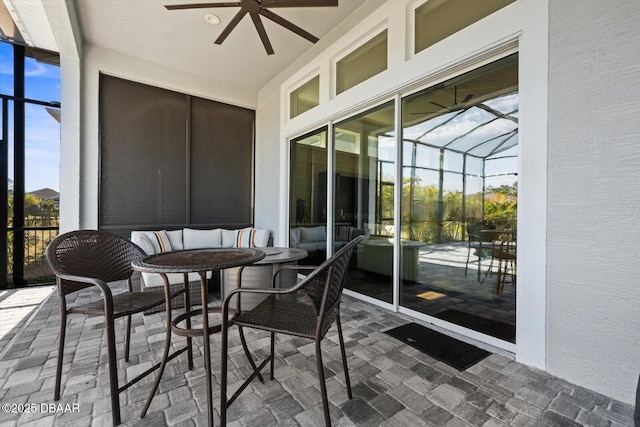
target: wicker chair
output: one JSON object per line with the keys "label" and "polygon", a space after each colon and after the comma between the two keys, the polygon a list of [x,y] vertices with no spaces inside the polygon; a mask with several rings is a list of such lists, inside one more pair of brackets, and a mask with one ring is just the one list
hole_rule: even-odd
{"label": "wicker chair", "polygon": [[[57,402],[60,398],[60,393],[67,315],[75,313],[105,317],[107,336],[108,359],[113,425],[121,423],[119,393],[155,370],[159,364],[146,371],[123,386],[119,387],[117,370],[114,319],[126,317],[126,329],[125,362],[129,360],[131,325],[131,315],[163,304],[165,300],[162,290],[150,292],[132,291],[132,261],[146,256],[143,250],[134,244],[120,237],[103,231],[81,230],[62,234],[48,244],[46,255],[48,261],[55,274],[60,300],[60,331],[54,397]],[[94,285],[101,292],[102,298],[86,304],[67,307],[66,295]],[[128,291],[114,295],[108,283],[127,279]]]}
{"label": "wicker chair", "polygon": [[501,241],[494,242],[493,252],[493,257],[498,260],[496,287],[496,295],[501,295],[503,292],[507,274],[511,276],[511,282],[515,287],[516,281],[516,265],[517,255],[516,242],[503,240]]}
{"label": "wicker chair", "polygon": [[[481,270],[481,258],[491,251],[494,234],[487,230],[495,228],[483,222],[475,222],[467,225],[468,243],[468,251],[465,266],[465,277],[467,277],[468,266],[470,261],[471,250],[475,248],[477,259],[477,281],[480,282]],[[491,267],[493,264],[493,260],[492,258]]]}
{"label": "wicker chair", "polygon": [[[345,283],[352,251],[363,237],[358,236],[336,252],[333,256],[318,267],[300,266],[286,266],[274,274],[271,289],[238,288],[228,294],[223,303],[222,328],[221,399],[221,425],[225,425],[227,409],[256,376],[262,380],[259,371],[270,361],[271,379],[274,375],[274,348],[276,332],[315,340],[317,366],[326,426],[331,425],[321,350],[321,341],[335,320],[337,328],[348,396],[352,400],[352,394],[339,312],[342,293]],[[228,327],[233,324],[238,325],[242,344],[253,369],[252,375],[242,384],[231,398],[227,400],[227,371]],[[257,367],[249,355],[242,327],[248,327],[270,331],[271,346],[270,355]],[[291,269],[312,271],[304,279],[295,286],[287,289],[275,289],[278,272]],[[260,294],[267,295],[266,299],[249,311],[241,311],[241,298],[243,294]],[[230,300],[236,294],[236,316],[229,324]],[[302,298],[292,300],[293,293]]]}

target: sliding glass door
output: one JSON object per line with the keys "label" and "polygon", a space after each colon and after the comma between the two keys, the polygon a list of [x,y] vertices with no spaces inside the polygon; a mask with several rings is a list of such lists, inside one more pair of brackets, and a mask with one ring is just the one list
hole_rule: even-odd
{"label": "sliding glass door", "polygon": [[518,131],[518,55],[513,55],[404,98],[402,105],[403,145],[402,240],[403,278],[400,284],[400,306],[434,317],[507,341],[515,342],[516,270]]}
{"label": "sliding glass door", "polygon": [[[330,253],[358,234],[365,236],[353,257],[346,288],[360,295],[387,304],[421,318],[459,326],[506,342],[515,343],[517,260],[518,90],[518,55],[514,54],[423,90],[403,96],[400,102],[401,111],[396,111],[395,102],[389,102],[294,140],[291,144],[290,244],[307,250],[315,262],[322,261]],[[396,119],[403,126],[399,135],[396,129]]]}
{"label": "sliding glass door", "polygon": [[393,303],[393,257],[395,232],[394,227],[394,204],[396,140],[394,122],[395,109],[392,101],[352,118],[335,124],[334,129],[334,218],[335,223],[334,244],[337,248],[360,233],[366,236],[352,260],[347,288],[351,290],[387,303]]}

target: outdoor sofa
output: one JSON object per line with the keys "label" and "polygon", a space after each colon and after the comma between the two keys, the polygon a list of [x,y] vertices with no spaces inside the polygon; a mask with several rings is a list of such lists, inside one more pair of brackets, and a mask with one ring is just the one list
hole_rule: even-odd
{"label": "outdoor sofa", "polygon": [[[185,228],[174,230],[140,231],[131,231],[130,240],[144,250],[147,255],[152,255],[164,252],[180,250],[212,248],[251,247],[265,247],[270,245],[270,231],[265,229],[250,228],[238,229],[200,229]],[[160,274],[142,272],[141,277],[142,290],[163,286],[163,280]],[[191,300],[194,304],[200,304],[200,278],[198,273],[190,273],[188,276]],[[166,274],[172,288],[182,286],[183,282],[183,274]],[[180,301],[175,301],[174,307],[180,306]],[[211,271],[206,278],[212,279]]]}

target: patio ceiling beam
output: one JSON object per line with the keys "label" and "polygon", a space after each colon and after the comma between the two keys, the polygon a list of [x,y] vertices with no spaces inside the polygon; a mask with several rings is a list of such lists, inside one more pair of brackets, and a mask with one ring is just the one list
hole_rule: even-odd
{"label": "patio ceiling beam", "polygon": [[517,134],[517,130],[518,129],[514,130],[512,135],[506,138],[485,157],[485,159],[495,154],[505,150],[509,148],[503,149],[501,149],[507,142]]}
{"label": "patio ceiling beam", "polygon": [[498,118],[503,118],[511,121],[517,124],[519,122],[518,118],[511,115],[509,115],[519,111],[517,109],[513,111],[510,113],[501,113],[501,112],[490,107],[483,103],[480,103],[475,105],[477,107],[494,115]]}
{"label": "patio ceiling beam", "polygon": [[[448,143],[442,146],[445,148],[449,147],[450,145],[459,140],[469,135],[479,129],[490,124],[499,119],[499,117],[495,117],[495,118],[480,124],[471,129],[467,132],[454,138]],[[518,110],[514,110],[506,114],[511,114],[517,111]]]}
{"label": "patio ceiling beam", "polygon": [[428,130],[418,137],[417,140],[419,140],[428,134],[445,125],[449,123],[462,114],[466,112],[468,108],[465,108],[460,111],[450,118]]}
{"label": "patio ceiling beam", "polygon": [[[409,142],[414,144],[436,149],[439,150],[443,147],[436,145],[413,139],[403,138],[403,142]],[[480,159],[484,158],[472,153],[454,148],[446,148],[446,150],[451,152],[469,156]],[[480,145],[485,143],[483,141]],[[501,136],[495,137],[497,138]],[[507,134],[502,134],[505,135]],[[435,170],[437,169],[432,169]]]}
{"label": "patio ceiling beam", "polygon": [[[472,147],[471,147],[469,151],[474,150],[488,143],[504,137],[508,139],[514,134],[518,132],[518,129],[514,129],[514,130],[501,134],[489,139],[482,142]],[[485,159],[485,158],[490,156],[493,152],[493,150],[491,153],[486,156],[479,158]],[[502,145],[501,143],[500,146]]]}

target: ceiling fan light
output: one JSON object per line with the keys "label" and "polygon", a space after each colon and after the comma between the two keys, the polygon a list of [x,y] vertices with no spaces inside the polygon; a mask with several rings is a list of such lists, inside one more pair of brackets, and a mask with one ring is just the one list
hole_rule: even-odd
{"label": "ceiling fan light", "polygon": [[217,15],[208,13],[204,15],[204,19],[209,23],[215,25],[220,24],[221,20],[220,19]]}

